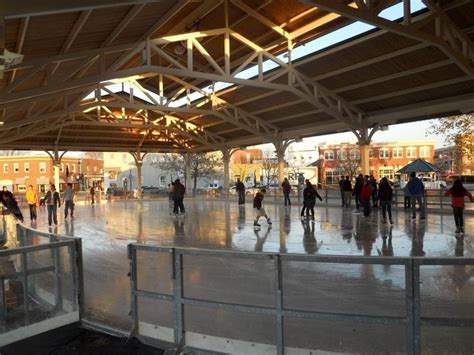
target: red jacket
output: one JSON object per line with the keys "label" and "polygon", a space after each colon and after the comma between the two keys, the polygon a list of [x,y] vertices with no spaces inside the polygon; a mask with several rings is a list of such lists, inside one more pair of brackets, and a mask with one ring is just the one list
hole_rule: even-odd
{"label": "red jacket", "polygon": [[372,186],[371,188],[370,184],[365,184],[362,188],[360,196],[361,200],[366,200],[371,198],[372,192]]}
{"label": "red jacket", "polygon": [[452,189],[450,189],[443,195],[447,196],[451,195],[452,197],[452,204],[451,202],[452,207],[465,207],[464,197],[467,196],[469,197],[471,201],[473,201],[473,197],[471,193],[469,191],[465,190],[465,194],[462,196],[453,196],[452,193]]}

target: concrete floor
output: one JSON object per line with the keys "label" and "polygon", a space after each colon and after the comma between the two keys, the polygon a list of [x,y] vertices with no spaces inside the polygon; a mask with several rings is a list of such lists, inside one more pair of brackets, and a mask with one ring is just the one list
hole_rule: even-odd
{"label": "concrete floor", "polygon": [[[168,200],[162,199],[138,203],[134,201],[103,202],[94,206],[77,205],[74,221],[65,221],[61,210],[58,227],[51,229],[57,233],[83,238],[86,319],[127,331],[131,329],[129,266],[126,253],[127,243],[137,243],[206,248],[307,254],[412,256],[474,256],[474,217],[466,216],[466,235],[461,239],[454,237],[453,216],[429,213],[426,221],[411,220],[409,212],[394,211],[394,226],[383,225],[377,209],[369,218],[354,214],[350,209],[315,207],[315,221],[300,220],[298,205],[289,208],[276,204],[267,204],[266,210],[273,223],[271,229],[263,219],[259,230],[253,227],[254,211],[249,203],[240,209],[235,202],[200,199],[185,199],[186,215],[178,218],[169,215]],[[286,265],[284,284],[286,291],[285,306],[320,311],[400,316],[404,314],[404,269],[399,266],[330,264],[318,265],[293,264]],[[252,261],[216,260],[211,261],[195,258],[188,261],[185,275],[186,295],[190,297],[209,297],[224,302],[241,301],[243,294],[247,304],[273,305],[273,275],[267,265]],[[404,352],[404,328],[392,326],[365,326],[306,320],[287,320],[284,331],[292,335],[288,344],[296,347],[317,348],[318,344],[326,351],[364,351],[365,340],[376,339],[368,352]],[[474,317],[474,267],[427,267],[422,273],[422,315],[432,317]],[[235,316],[219,311],[217,315],[202,308],[188,311],[186,329],[200,333],[209,332],[223,337],[230,336],[228,323],[235,324]],[[139,287],[154,291],[166,287],[169,268],[165,259],[153,256],[139,255]],[[261,323],[260,327],[242,327],[239,332],[242,340],[274,342],[274,320],[259,316],[245,315],[243,324]],[[447,336],[443,343],[440,328],[424,330],[425,343],[440,343],[446,349],[457,343],[461,354],[466,349],[474,349],[473,329],[456,331],[462,340]],[[141,319],[165,326],[172,324],[171,308],[163,303],[140,300]],[[39,211],[38,230],[48,230],[45,211]],[[312,329],[310,334],[300,329]]]}

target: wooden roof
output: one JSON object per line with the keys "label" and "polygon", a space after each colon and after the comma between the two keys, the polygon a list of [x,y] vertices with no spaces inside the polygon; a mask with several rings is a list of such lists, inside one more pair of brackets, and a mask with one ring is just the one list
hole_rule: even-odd
{"label": "wooden roof", "polygon": [[[154,151],[213,150],[344,131],[360,132],[372,127],[474,111],[474,2],[463,0],[424,1],[426,8],[412,14],[407,8],[403,18],[391,21],[381,17],[382,10],[401,2],[394,0],[374,0],[370,2],[343,0],[179,0],[133,1],[87,0],[54,1],[25,4],[7,0],[0,17],[0,48],[24,55],[22,62],[14,66],[4,63],[0,84],[0,143],[3,149],[48,149],[98,151]],[[292,55],[302,46],[312,46],[309,42],[360,20],[375,26],[372,30],[293,60]],[[133,87],[130,94],[104,91],[112,82]],[[272,63],[273,69],[264,72],[265,62]],[[252,77],[243,74],[250,68],[254,68]],[[228,88],[218,89],[222,82],[228,83]],[[200,98],[191,95],[200,92]]]}

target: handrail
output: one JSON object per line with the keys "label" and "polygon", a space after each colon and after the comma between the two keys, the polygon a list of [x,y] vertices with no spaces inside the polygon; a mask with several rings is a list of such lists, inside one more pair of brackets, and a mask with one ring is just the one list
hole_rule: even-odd
{"label": "handrail", "polygon": [[[184,319],[185,305],[247,313],[262,314],[276,317],[277,336],[276,347],[277,354],[284,354],[284,348],[283,318],[287,317],[347,321],[362,323],[389,324],[402,324],[406,326],[407,351],[411,354],[421,354],[421,326],[440,326],[465,327],[474,325],[474,318],[430,318],[421,316],[420,283],[420,267],[427,265],[474,265],[474,258],[407,257],[348,256],[338,255],[317,255],[289,254],[258,252],[245,252],[230,250],[201,249],[184,247],[164,247],[153,245],[129,244],[128,249],[131,271],[132,307],[132,317],[134,321],[134,331],[140,333],[138,306],[138,297],[142,297],[167,301],[173,303],[174,315],[174,348],[179,351],[185,343],[184,335],[185,329]],[[378,316],[366,314],[350,314],[292,309],[283,306],[283,269],[281,263],[285,261],[311,262],[318,263],[362,264],[403,265],[405,270],[405,292],[406,314],[402,316]],[[184,290],[185,286],[183,274],[185,255],[251,259],[260,260],[273,260],[275,268],[275,306],[258,306],[241,303],[218,302],[208,299],[197,299],[185,296]],[[151,252],[171,254],[171,261],[173,288],[171,294],[138,289],[137,250]],[[217,349],[207,349],[209,350],[220,351]]]}

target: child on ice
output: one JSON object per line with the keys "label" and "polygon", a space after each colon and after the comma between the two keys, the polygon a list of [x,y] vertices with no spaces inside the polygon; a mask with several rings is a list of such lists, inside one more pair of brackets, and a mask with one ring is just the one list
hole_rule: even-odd
{"label": "child on ice", "polygon": [[269,226],[270,225],[272,224],[266,213],[262,204],[263,199],[266,192],[266,188],[262,188],[259,192],[256,193],[253,202],[253,206],[255,210],[256,214],[255,220],[254,222],[254,226],[258,227],[261,225],[257,222],[259,221],[260,217],[265,217]]}

